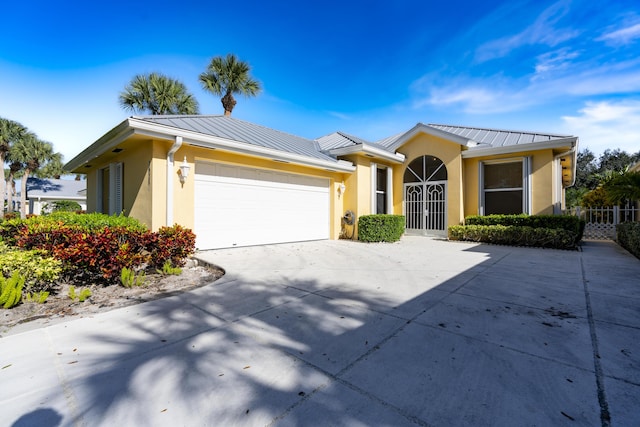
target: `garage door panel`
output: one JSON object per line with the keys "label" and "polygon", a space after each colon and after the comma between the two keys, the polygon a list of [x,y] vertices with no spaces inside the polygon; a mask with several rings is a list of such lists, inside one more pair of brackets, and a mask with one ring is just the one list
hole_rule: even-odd
{"label": "garage door panel", "polygon": [[203,249],[325,239],[329,238],[329,180],[270,171],[264,171],[225,165],[214,165],[219,167],[200,167],[196,163],[196,208],[195,229],[197,237],[197,247]]}

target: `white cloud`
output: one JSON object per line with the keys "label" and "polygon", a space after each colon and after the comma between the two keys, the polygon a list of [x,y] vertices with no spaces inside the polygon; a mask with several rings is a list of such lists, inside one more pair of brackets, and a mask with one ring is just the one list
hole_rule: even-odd
{"label": "white cloud", "polygon": [[631,43],[637,39],[640,39],[640,22],[627,26],[623,28],[611,31],[604,34],[596,40],[600,41],[604,41],[613,45],[626,45]]}
{"label": "white cloud", "polygon": [[486,114],[502,112],[518,111],[528,107],[546,105],[560,100],[577,99],[584,97],[615,95],[629,96],[629,94],[640,92],[640,59],[593,65],[590,61],[570,62],[580,54],[567,50],[561,49],[539,56],[538,72],[521,78],[509,78],[499,74],[482,78],[448,77],[442,78],[430,73],[415,81],[411,86],[411,90],[414,95],[413,108],[418,109],[427,106],[457,106],[462,111],[473,114]]}
{"label": "white cloud", "polygon": [[577,116],[562,116],[564,132],[579,136],[581,149],[588,148],[597,155],[601,154],[604,150],[619,148],[631,154],[640,151],[640,101],[602,101],[598,102],[587,102]]}
{"label": "white cloud", "polygon": [[517,34],[490,41],[483,44],[476,50],[476,60],[482,62],[506,56],[514,50],[523,46],[532,45],[545,45],[553,47],[561,43],[574,38],[578,36],[579,32],[570,28],[554,29],[555,24],[570,11],[566,1],[559,1],[546,9],[540,14],[532,24]]}
{"label": "white cloud", "polygon": [[566,71],[572,64],[572,60],[580,56],[580,52],[574,51],[567,48],[562,48],[557,50],[551,51],[538,56],[535,68],[535,73],[531,80],[535,80],[549,77],[549,74]]}

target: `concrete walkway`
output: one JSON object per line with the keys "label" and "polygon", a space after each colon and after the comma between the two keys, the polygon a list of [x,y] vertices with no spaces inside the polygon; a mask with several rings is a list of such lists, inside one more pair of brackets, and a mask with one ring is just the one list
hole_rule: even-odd
{"label": "concrete walkway", "polygon": [[228,274],[217,282],[185,294],[0,338],[0,402],[2,425],[17,426],[449,426],[600,426],[640,426],[640,261],[611,242],[586,242],[581,253],[448,242],[407,236],[396,244],[364,244],[346,241],[329,241],[200,252],[199,258],[226,268]]}

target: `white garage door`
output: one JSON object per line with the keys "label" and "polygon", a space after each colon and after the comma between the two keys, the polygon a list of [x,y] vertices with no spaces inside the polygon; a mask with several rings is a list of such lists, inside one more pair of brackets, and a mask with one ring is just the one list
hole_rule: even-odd
{"label": "white garage door", "polygon": [[208,249],[325,239],[329,238],[330,211],[329,196],[329,180],[302,176],[278,172],[211,163],[197,162],[195,166],[195,218],[196,248],[201,249]]}

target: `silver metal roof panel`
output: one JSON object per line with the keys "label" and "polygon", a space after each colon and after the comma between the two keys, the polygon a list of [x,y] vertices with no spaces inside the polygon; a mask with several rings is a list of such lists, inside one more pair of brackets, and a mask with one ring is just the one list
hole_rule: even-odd
{"label": "silver metal roof panel", "polygon": [[311,140],[227,116],[219,115],[195,115],[173,116],[157,116],[136,116],[135,118],[153,123],[190,131],[249,144],[324,160],[336,161],[336,159],[321,152],[317,143]]}

